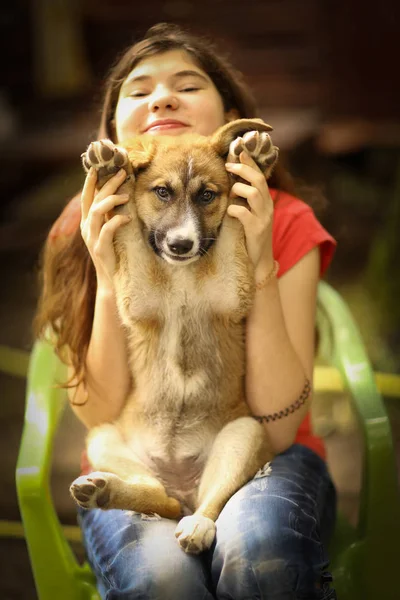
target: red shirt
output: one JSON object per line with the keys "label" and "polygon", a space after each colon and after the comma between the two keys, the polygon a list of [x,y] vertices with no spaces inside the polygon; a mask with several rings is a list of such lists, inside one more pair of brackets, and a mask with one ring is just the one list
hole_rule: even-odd
{"label": "red shirt", "polygon": [[[275,205],[274,210],[273,233],[273,253],[280,266],[278,276],[279,278],[292,267],[304,256],[314,248],[318,246],[320,250],[320,276],[322,277],[331,262],[335,251],[336,243],[332,236],[324,229],[317,219],[311,207],[304,202],[289,194],[272,188],[270,192]],[[66,207],[50,231],[50,238],[54,239],[64,235],[70,235],[78,228],[80,220],[80,197],[75,197]],[[296,442],[309,447],[324,459],[326,458],[325,446],[321,438],[314,435],[312,431],[310,414],[308,414],[298,430]],[[91,469],[87,463],[86,451],[82,457],[82,472],[87,472]]]}
{"label": "red shirt", "polygon": [[[322,227],[309,205],[285,192],[271,189],[270,193],[275,204],[274,210],[273,233],[273,255],[280,265],[278,277],[283,275],[311,250],[318,246],[320,250],[320,277],[322,277],[332,260],[336,245],[335,239]],[[308,414],[300,427],[295,441],[312,449],[325,460],[326,456],[325,446],[322,439],[313,434],[311,423],[310,414]]]}

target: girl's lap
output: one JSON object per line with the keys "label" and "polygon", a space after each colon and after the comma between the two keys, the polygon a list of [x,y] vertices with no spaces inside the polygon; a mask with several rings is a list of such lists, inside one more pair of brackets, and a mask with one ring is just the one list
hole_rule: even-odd
{"label": "girl's lap", "polygon": [[[202,568],[200,558],[184,553],[176,541],[174,534],[176,522],[171,520],[150,518],[130,511],[117,510],[103,511],[96,509],[87,511],[79,509],[79,520],[83,533],[87,556],[98,581],[98,587],[104,598],[158,598],[168,600],[191,597],[195,581],[198,581],[201,589],[205,590],[207,573],[206,568]],[[176,589],[183,595],[176,596]],[[194,597],[207,598],[203,595]]]}
{"label": "girl's lap", "polygon": [[176,522],[165,519],[150,518],[128,511],[80,510],[79,517],[89,561],[97,577],[100,591],[104,597],[111,598],[193,599],[207,600],[217,597],[264,597],[257,590],[265,586],[280,593],[282,598],[297,589],[301,593],[314,589],[316,598],[331,598],[320,587],[321,575],[326,567],[327,561],[321,540],[328,540],[333,529],[335,517],[335,492],[325,464],[314,452],[302,446],[295,445],[272,461],[270,469],[266,469],[237,492],[227,503],[217,521],[217,538],[210,550],[198,556],[185,554],[179,546],[174,535]]}

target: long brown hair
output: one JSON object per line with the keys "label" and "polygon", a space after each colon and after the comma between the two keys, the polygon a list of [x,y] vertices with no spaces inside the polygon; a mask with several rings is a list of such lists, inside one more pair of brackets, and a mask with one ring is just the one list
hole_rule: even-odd
{"label": "long brown hair", "polygon": [[[77,223],[73,234],[56,236],[51,232],[43,249],[41,276],[41,293],[33,328],[37,337],[43,337],[49,329],[55,332],[54,342],[56,351],[64,360],[66,350],[76,375],[74,386],[84,379],[86,357],[91,335],[97,286],[95,269]],[[161,23],[150,28],[143,39],[131,47],[120,57],[112,68],[105,83],[105,91],[98,138],[106,137],[116,142],[113,121],[121,87],[127,76],[143,59],[177,49],[186,51],[204,72],[210,77],[220,94],[226,112],[234,108],[241,118],[257,117],[257,108],[254,98],[243,80],[243,76],[219,53],[209,39],[195,36],[175,25]],[[270,186],[295,194],[293,181],[287,172],[278,164],[269,182]],[[72,202],[79,203],[79,198],[75,197]]]}

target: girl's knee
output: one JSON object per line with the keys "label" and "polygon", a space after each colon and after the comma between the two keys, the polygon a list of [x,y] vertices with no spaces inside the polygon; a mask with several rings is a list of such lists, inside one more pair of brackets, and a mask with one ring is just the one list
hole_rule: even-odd
{"label": "girl's knee", "polygon": [[305,556],[294,555],[289,553],[274,556],[267,554],[253,561],[249,557],[252,552],[248,548],[244,551],[228,552],[221,557],[217,556],[213,564],[213,580],[217,593],[217,598],[234,598],[238,600],[269,598],[276,600],[286,600],[290,598],[307,598],[311,600],[324,600],[336,598],[334,590],[330,588],[329,583],[330,574],[326,571],[327,563],[323,562],[310,563]]}
{"label": "girl's knee", "polygon": [[171,561],[165,557],[160,560],[147,561],[143,559],[140,564],[131,561],[129,555],[123,556],[123,549],[119,558],[108,572],[108,582],[106,599],[143,600],[186,600],[191,597],[195,600],[204,600],[207,590],[201,566],[194,561],[187,560],[182,550],[182,560]]}
{"label": "girl's knee", "polygon": [[197,557],[188,556],[180,549],[175,541],[176,549],[172,546],[163,548],[162,540],[153,539],[152,549],[144,547],[133,549],[128,546],[121,549],[113,564],[109,566],[107,578],[110,585],[106,598],[113,598],[147,600],[186,600],[190,598],[197,600],[203,600],[207,591],[204,572],[201,564]]}
{"label": "girl's knee", "polygon": [[[217,597],[233,597],[238,599],[271,597],[277,600],[295,597],[306,597],[312,599],[330,598],[325,576],[327,563],[322,546],[315,534],[315,523],[306,519],[306,523],[300,522],[297,516],[290,513],[285,518],[285,523],[279,518],[263,521],[250,516],[248,520],[231,529],[231,536],[225,528],[219,537],[215,548],[212,569],[213,581],[217,591]],[[259,590],[268,590],[268,595],[262,594]]]}
{"label": "girl's knee", "polygon": [[[141,600],[186,600],[190,598],[194,600],[202,600],[207,598],[206,572],[199,557],[186,554],[179,546],[173,534],[175,523],[163,521],[156,527],[147,529],[146,533],[142,534],[140,541],[135,541],[119,552],[114,565],[109,565],[113,572],[113,582],[115,586],[114,596],[106,596],[117,598],[133,598]],[[115,595],[117,589],[122,592],[121,596]]]}
{"label": "girl's knee", "polygon": [[174,535],[176,523],[167,519],[157,520],[142,519],[137,515],[131,515],[125,511],[115,511],[111,514],[95,513],[83,516],[85,535],[88,545],[88,558],[96,575],[99,590],[103,598],[127,600],[175,600],[191,598],[202,600],[207,598],[206,578],[202,563],[198,557],[187,555],[179,546]]}

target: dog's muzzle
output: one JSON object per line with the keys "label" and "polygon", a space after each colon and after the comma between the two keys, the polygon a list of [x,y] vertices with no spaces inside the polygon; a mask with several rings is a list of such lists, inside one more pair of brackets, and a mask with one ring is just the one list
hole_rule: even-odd
{"label": "dog's muzzle", "polygon": [[197,242],[192,239],[179,237],[172,238],[163,232],[153,231],[149,235],[149,243],[156,254],[171,264],[184,263],[192,262],[199,259],[211,247],[215,240],[214,238],[209,238],[203,241]]}

